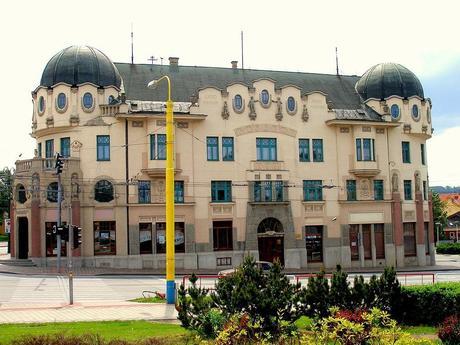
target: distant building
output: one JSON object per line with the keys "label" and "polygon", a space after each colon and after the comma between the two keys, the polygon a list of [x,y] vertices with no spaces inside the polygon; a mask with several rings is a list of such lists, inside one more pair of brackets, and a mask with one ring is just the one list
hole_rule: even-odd
{"label": "distant building", "polygon": [[460,238],[460,193],[447,193],[445,194],[439,194],[440,199],[446,203],[447,221],[447,226],[443,229],[445,238],[458,242]]}
{"label": "distant building", "polygon": [[147,83],[165,74],[171,77],[175,116],[176,265],[178,269],[218,269],[237,265],[248,252],[261,260],[279,259],[287,268],[352,267],[372,267],[434,264],[433,225],[426,159],[426,140],[432,136],[431,101],[425,97],[421,83],[413,73],[399,64],[386,63],[373,66],[362,77],[353,76],[243,69],[234,61],[231,68],[181,66],[178,58],[169,58],[169,65],[114,63],[96,48],[71,46],[56,54],[46,65],[39,85],[32,93],[33,105],[32,136],[38,141],[34,158],[16,162],[12,257],[33,259],[38,264],[54,265],[57,252],[56,237],[52,230],[57,218],[57,186],[53,156],[58,151],[64,156],[62,221],[78,225],[83,228],[82,247],[74,250],[76,265],[103,267],[162,268],[165,264],[165,118],[166,85],[154,90],[147,89]]}

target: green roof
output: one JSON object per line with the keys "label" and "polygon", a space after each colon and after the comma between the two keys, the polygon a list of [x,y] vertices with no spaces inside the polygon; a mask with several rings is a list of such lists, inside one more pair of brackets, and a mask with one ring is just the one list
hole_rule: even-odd
{"label": "green roof", "polygon": [[173,101],[189,102],[191,96],[198,93],[198,89],[209,86],[225,90],[228,85],[239,81],[251,87],[254,80],[265,78],[274,79],[277,88],[289,85],[294,85],[300,88],[302,94],[317,91],[327,93],[327,100],[332,102],[332,107],[338,109],[356,109],[361,108],[360,98],[355,90],[355,85],[360,76],[352,76],[312,73],[243,69],[194,66],[178,66],[147,64],[114,63],[122,77],[127,99],[134,100],[157,101],[166,100],[166,86],[152,90],[147,88],[148,82],[166,74],[171,78],[172,86],[172,97]]}

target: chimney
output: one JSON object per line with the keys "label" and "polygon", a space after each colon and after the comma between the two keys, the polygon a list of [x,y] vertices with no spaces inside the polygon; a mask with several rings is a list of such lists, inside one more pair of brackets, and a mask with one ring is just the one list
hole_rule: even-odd
{"label": "chimney", "polygon": [[238,61],[234,60],[230,62],[232,63],[231,64],[233,69],[237,69],[238,68],[237,64],[238,66]]}
{"label": "chimney", "polygon": [[169,57],[169,60],[170,66],[178,66],[179,57]]}

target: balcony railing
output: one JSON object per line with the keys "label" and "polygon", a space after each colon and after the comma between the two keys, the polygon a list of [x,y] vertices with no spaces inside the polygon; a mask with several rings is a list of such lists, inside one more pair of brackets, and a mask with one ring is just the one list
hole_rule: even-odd
{"label": "balcony railing", "polygon": [[[32,159],[16,161],[16,173],[28,172],[32,171],[36,172],[45,171],[55,171],[55,158],[34,158]],[[63,159],[64,164],[63,166],[63,170],[74,170],[79,168],[80,159],[71,157]]]}
{"label": "balcony railing", "polygon": [[104,116],[114,116],[120,112],[120,105],[118,104],[114,105],[100,105],[101,115]]}

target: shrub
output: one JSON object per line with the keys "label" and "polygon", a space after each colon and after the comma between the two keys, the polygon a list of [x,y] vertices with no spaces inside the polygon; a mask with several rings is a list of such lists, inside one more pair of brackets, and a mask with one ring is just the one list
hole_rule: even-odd
{"label": "shrub", "polygon": [[330,290],[328,281],[325,275],[325,273],[322,269],[322,271],[315,276],[316,277],[311,277],[308,281],[307,288],[305,294],[305,300],[307,307],[305,311],[305,315],[312,317],[319,317],[319,318],[327,316],[329,313],[329,290]]}
{"label": "shrub", "polygon": [[460,283],[456,282],[451,282],[447,283],[438,283],[430,285],[426,285],[403,287],[400,302],[400,307],[398,315],[399,320],[407,324],[419,324],[436,325],[443,321],[448,316],[455,314],[460,314]]}
{"label": "shrub", "polygon": [[139,341],[111,340],[105,340],[98,335],[88,334],[79,336],[75,335],[55,334],[57,335],[44,335],[26,336],[12,341],[11,345],[166,345],[165,341],[161,339],[150,338]]}
{"label": "shrub", "polygon": [[348,275],[343,271],[340,265],[336,265],[336,270],[333,274],[331,280],[331,286],[329,296],[329,302],[331,306],[335,306],[341,308],[349,308],[351,305],[351,294],[348,281],[347,282]]}
{"label": "shrub", "polygon": [[443,342],[443,344],[449,345],[453,345],[460,344],[460,319],[455,315],[447,317],[439,327],[438,330],[438,335],[439,339]]}
{"label": "shrub", "polygon": [[460,254],[460,242],[456,242],[458,243],[439,243],[436,248],[436,253],[441,254]]}

